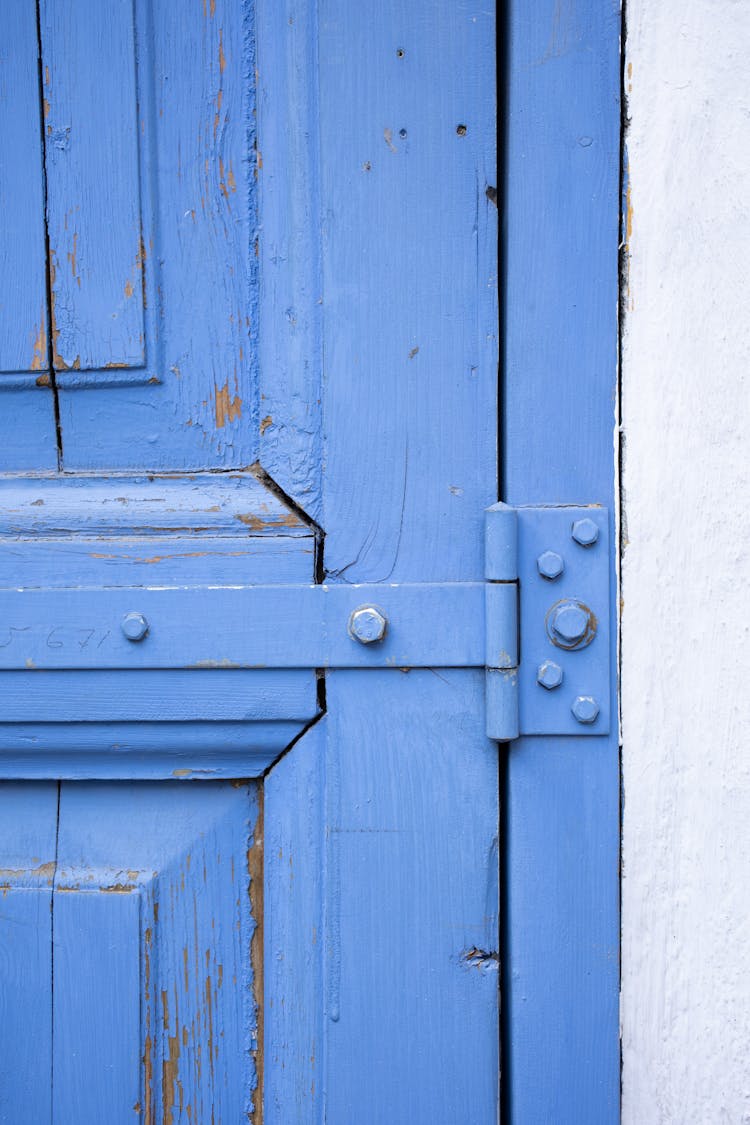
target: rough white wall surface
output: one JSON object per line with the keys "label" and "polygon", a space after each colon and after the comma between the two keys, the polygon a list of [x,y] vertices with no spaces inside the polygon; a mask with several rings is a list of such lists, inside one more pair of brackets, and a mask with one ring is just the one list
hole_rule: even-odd
{"label": "rough white wall surface", "polygon": [[623,650],[624,871],[623,892],[623,1125],[737,1125],[750,1122],[750,389],[750,0],[628,0],[626,73],[631,123],[627,140],[632,206],[623,372],[624,477]]}

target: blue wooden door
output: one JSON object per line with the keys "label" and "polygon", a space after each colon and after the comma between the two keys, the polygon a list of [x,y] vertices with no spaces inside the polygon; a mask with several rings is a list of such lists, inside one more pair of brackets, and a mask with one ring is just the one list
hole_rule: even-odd
{"label": "blue wooden door", "polygon": [[[589,941],[594,896],[565,874],[551,884],[540,874],[550,842],[539,838],[540,812],[589,863],[596,878],[612,857],[610,810],[570,822],[547,785],[542,809],[527,809],[529,766],[551,753],[522,738],[514,760],[486,735],[485,510],[498,499],[498,205],[495,17],[490,5],[389,1],[367,8],[336,0],[13,0],[0,10],[0,255],[4,276],[0,322],[0,1121],[64,1125],[106,1123],[493,1123],[499,1112],[501,958],[512,974],[505,1017],[504,1116],[517,1123],[613,1120],[616,1073],[610,967],[615,905],[606,898],[603,923]],[[503,447],[512,502],[612,505],[605,471],[575,478],[559,462],[547,496],[539,496],[533,411],[550,434],[548,369],[509,387]],[[510,9],[509,201],[525,168],[545,168],[542,147],[513,154],[514,110],[546,101],[529,62],[556,16],[540,1],[533,28]],[[612,744],[602,723],[596,739],[567,737],[605,803],[612,798]],[[528,1031],[553,1026],[557,1000],[570,1015],[570,1035],[542,1075]],[[535,277],[505,334],[509,371],[518,363]],[[544,919],[586,946],[578,958],[539,948]],[[612,19],[571,31],[579,54],[611,46]],[[537,244],[529,214],[519,205],[507,259]],[[563,64],[556,104],[580,111]],[[601,208],[617,195],[608,153]],[[571,992],[588,980],[592,997],[581,1014]],[[500,946],[500,868],[506,866],[506,909]],[[529,130],[538,142],[548,108],[536,109]],[[597,455],[605,429],[601,413],[590,419]],[[612,115],[603,115],[597,140],[611,144]],[[590,1034],[600,1037],[594,1060],[579,1049]],[[611,79],[589,75],[594,99]],[[500,795],[509,797],[501,842]]]}

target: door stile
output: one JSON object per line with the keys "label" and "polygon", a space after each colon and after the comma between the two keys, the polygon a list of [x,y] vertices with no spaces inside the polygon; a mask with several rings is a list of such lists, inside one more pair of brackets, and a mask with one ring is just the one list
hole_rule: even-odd
{"label": "door stile", "polygon": [[[277,26],[292,69],[308,66],[312,52],[295,19],[317,24],[316,91],[319,125],[302,179],[312,176],[321,219],[322,515],[327,583],[466,582],[483,580],[483,510],[496,499],[497,340],[494,63],[494,17],[477,4],[462,9],[390,3],[366,10],[326,0],[315,7],[287,4]],[[339,670],[326,674],[327,713],[266,776],[266,1123],[422,1120],[489,1122],[496,1120],[498,1053],[498,812],[497,747],[485,738],[483,669]],[[265,154],[259,189],[264,228],[295,194],[281,148],[264,148],[288,110],[284,98],[274,106],[270,91],[261,102],[259,143]],[[280,282],[306,308],[305,284],[283,263]],[[263,28],[273,25],[264,3],[259,11],[259,85],[265,86]],[[314,777],[323,788],[323,800],[311,793]]]}
{"label": "door stile", "polygon": [[[616,0],[563,7],[548,0],[507,4],[508,54],[505,208],[505,333],[503,363],[503,499],[512,504],[598,504],[615,513],[615,437],[617,392],[620,115],[620,8]],[[607,737],[524,737],[509,746],[504,786],[507,847],[505,855],[504,1064],[508,1073],[503,1106],[506,1125],[553,1120],[561,1125],[613,1122],[619,1120],[619,769],[617,725]],[[617,668],[616,576],[614,551],[610,560],[610,667]],[[609,712],[617,714],[616,680],[612,677]],[[617,542],[612,513],[609,542]]]}

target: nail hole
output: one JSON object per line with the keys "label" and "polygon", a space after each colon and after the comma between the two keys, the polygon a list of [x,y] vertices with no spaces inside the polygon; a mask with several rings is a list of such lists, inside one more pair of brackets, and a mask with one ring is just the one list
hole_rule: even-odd
{"label": "nail hole", "polygon": [[398,58],[403,58],[405,53],[403,49],[399,48],[396,52]]}
{"label": "nail hole", "polygon": [[404,127],[399,130],[399,136],[404,140],[407,136],[407,131]]}
{"label": "nail hole", "polygon": [[459,124],[456,129],[457,135],[462,136],[466,135],[467,131],[467,127],[463,124]]}

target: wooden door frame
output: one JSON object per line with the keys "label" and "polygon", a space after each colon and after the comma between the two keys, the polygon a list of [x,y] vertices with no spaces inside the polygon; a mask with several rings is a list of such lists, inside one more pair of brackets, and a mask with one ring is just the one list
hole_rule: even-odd
{"label": "wooden door frame", "polygon": [[[504,281],[504,370],[501,497],[512,504],[602,503],[612,512],[611,541],[615,539],[618,401],[618,246],[620,237],[621,17],[619,1],[507,0]],[[504,781],[505,855],[503,998],[504,1123],[518,1125],[547,1121],[602,1125],[619,1120],[619,892],[620,786],[618,729],[615,723],[608,738],[523,738],[509,747]],[[617,668],[617,597],[612,596],[612,667]],[[616,559],[612,558],[611,589],[617,590]],[[612,714],[616,714],[617,690],[612,684]]]}

